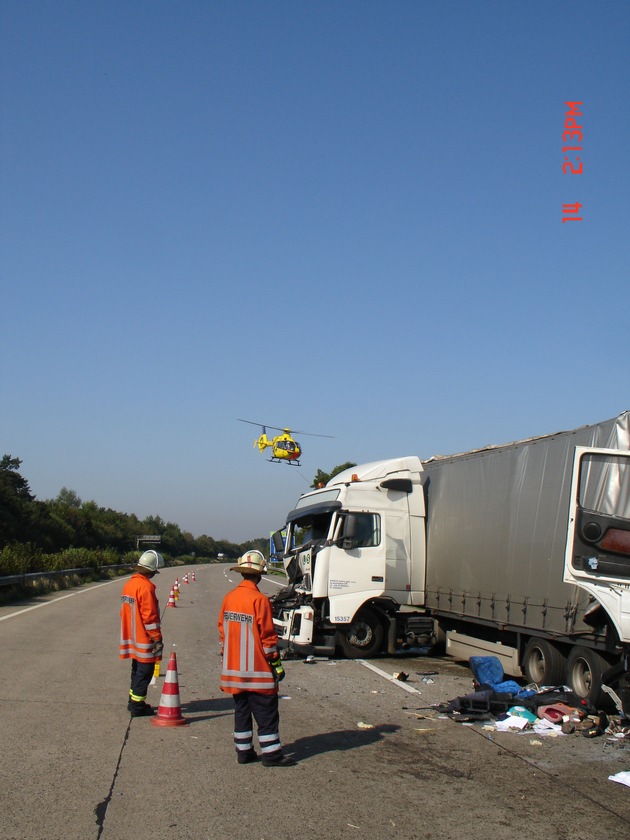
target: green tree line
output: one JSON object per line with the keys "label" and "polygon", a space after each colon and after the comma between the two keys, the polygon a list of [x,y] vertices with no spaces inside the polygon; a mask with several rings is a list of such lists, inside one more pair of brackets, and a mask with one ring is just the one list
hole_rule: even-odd
{"label": "green tree line", "polygon": [[[74,562],[76,568],[94,564],[111,565],[128,561],[120,559],[137,549],[137,538],[144,535],[160,535],[159,551],[172,558],[189,556],[201,559],[216,559],[220,553],[228,560],[237,558],[248,548],[254,547],[268,554],[268,540],[264,537],[238,544],[204,535],[195,537],[172,522],[165,522],[159,515],[143,518],[99,506],[95,501],[83,502],[75,492],[64,487],[55,499],[40,501],[31,493],[28,482],[20,473],[21,460],[5,454],[0,461],[0,576],[25,571],[40,571],[64,567],[63,563]],[[51,558],[55,555],[63,556],[62,565]]]}

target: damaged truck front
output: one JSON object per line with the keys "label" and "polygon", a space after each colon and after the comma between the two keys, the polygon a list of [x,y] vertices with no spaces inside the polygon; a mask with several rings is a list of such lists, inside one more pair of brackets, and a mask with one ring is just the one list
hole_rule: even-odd
{"label": "damaged truck front", "polygon": [[614,419],[574,430],[424,461],[414,456],[365,464],[338,474],[324,488],[303,495],[287,518],[286,544],[277,533],[273,541],[286,569],[289,585],[274,598],[274,620],[282,645],[302,653],[332,654],[339,649],[348,657],[368,657],[431,637],[445,641],[447,653],[465,659],[472,655],[497,655],[507,673],[541,685],[565,684],[597,704],[602,698],[602,686],[615,684],[630,709],[630,414],[626,411]]}
{"label": "damaged truck front", "polygon": [[424,611],[416,608],[423,600],[425,530],[424,525],[424,499],[420,481],[421,463],[417,457],[407,457],[355,467],[334,477],[325,488],[303,495],[287,518],[286,551],[279,531],[273,536],[277,554],[282,558],[290,585],[273,598],[275,622],[282,644],[302,653],[332,654],[339,648],[348,658],[369,657],[382,650],[394,651],[397,641],[402,639],[409,644],[428,640],[433,630],[433,619]]}

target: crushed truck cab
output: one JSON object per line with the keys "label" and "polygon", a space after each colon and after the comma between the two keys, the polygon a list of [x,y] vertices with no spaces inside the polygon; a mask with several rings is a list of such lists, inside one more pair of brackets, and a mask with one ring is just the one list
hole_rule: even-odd
{"label": "crushed truck cab", "polygon": [[332,653],[340,646],[347,656],[369,656],[393,645],[400,631],[409,642],[431,633],[432,619],[412,608],[424,599],[424,499],[421,484],[422,465],[418,457],[413,456],[354,467],[335,476],[325,488],[303,495],[287,518],[287,545],[295,545],[282,556],[290,587],[275,597],[275,623],[282,642],[300,652]]}

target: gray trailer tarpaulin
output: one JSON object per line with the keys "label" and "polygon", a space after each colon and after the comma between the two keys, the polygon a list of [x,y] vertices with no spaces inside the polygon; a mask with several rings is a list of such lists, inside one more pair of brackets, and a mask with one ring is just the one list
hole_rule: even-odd
{"label": "gray trailer tarpaulin", "polygon": [[[446,457],[437,457],[424,462],[424,483],[427,506],[427,542],[426,605],[441,612],[512,626],[558,633],[591,632],[581,619],[589,598],[579,588],[562,582],[573,462],[576,446],[630,450],[630,411],[615,418],[578,429]],[[585,498],[595,504],[605,500],[610,512],[630,517],[630,475],[620,476],[614,467],[594,461],[589,468]]]}

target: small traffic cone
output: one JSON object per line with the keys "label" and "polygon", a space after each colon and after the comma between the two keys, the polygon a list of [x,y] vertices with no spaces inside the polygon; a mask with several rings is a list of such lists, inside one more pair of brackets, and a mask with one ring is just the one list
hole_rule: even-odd
{"label": "small traffic cone", "polygon": [[151,718],[152,724],[158,726],[170,726],[189,725],[189,722],[182,715],[179,693],[176,654],[172,651],[169,661],[166,675],[157,715]]}
{"label": "small traffic cone", "polygon": [[174,591],[172,588],[171,590],[169,598],[167,605],[167,608],[176,608],[176,603],[174,595]]}
{"label": "small traffic cone", "polygon": [[196,580],[195,573],[193,570],[192,575],[192,581],[195,582]]}
{"label": "small traffic cone", "polygon": [[174,596],[176,601],[179,600],[179,585],[177,581],[176,581],[173,587]]}
{"label": "small traffic cone", "polygon": [[189,584],[188,575],[189,574],[186,574],[183,579],[183,583],[185,584]]}

